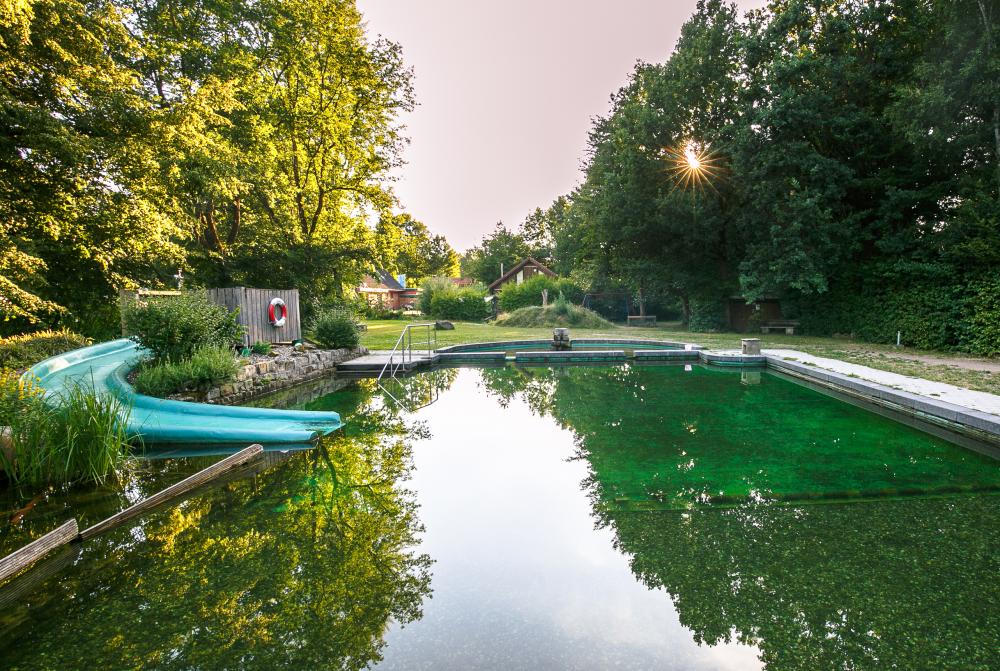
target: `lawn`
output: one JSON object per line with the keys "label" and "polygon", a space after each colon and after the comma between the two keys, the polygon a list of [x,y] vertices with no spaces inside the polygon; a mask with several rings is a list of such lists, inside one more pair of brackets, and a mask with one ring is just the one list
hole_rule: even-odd
{"label": "lawn", "polygon": [[[1000,373],[962,367],[962,359],[968,359],[967,355],[944,352],[931,352],[863,342],[840,338],[770,334],[761,336],[762,347],[795,349],[812,354],[869,366],[873,368],[946,383],[974,390],[1000,394]],[[749,335],[736,333],[700,333],[686,331],[677,324],[667,324],[661,327],[643,328],[615,326],[611,329],[594,330],[571,329],[571,337],[632,337],[690,342],[717,349],[732,349],[740,347],[740,339]],[[551,337],[551,329],[506,327],[480,323],[455,322],[454,331],[436,331],[437,347],[457,344],[522,339],[547,339]],[[407,322],[399,320],[373,320],[368,322],[368,331],[362,334],[362,344],[372,350],[391,350]],[[934,363],[896,358],[901,354],[918,355],[936,359]],[[415,341],[424,336],[418,331],[413,334]]]}

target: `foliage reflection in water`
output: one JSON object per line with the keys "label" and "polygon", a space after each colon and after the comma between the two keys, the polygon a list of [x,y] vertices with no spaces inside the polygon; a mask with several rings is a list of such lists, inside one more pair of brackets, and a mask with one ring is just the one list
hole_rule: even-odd
{"label": "foliage reflection in water", "polygon": [[11,668],[246,668],[584,668],[769,669],[996,668],[1000,613],[1000,503],[997,461],[772,375],[682,366],[604,367],[445,369],[407,378],[392,395],[409,394],[420,411],[400,414],[372,381],[329,382],[270,399],[276,405],[341,411],[348,420],[346,431],[321,449],[284,457],[255,478],[235,481],[84,547],[82,557],[3,612],[0,665]]}
{"label": "foliage reflection in water", "polygon": [[420,433],[373,399],[360,399],[347,413],[352,429],[311,451],[268,457],[275,463],[262,474],[227,484],[123,530],[84,544],[81,559],[1,614],[0,667],[22,669],[117,668],[362,668],[381,659],[386,628],[393,622],[404,624],[420,617],[422,602],[430,592],[430,558],[416,549],[420,527],[412,492],[403,487],[411,469],[409,438]]}

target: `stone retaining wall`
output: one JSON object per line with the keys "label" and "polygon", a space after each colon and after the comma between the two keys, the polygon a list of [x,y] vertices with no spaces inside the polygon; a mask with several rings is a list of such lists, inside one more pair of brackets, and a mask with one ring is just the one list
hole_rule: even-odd
{"label": "stone retaining wall", "polygon": [[335,370],[338,364],[367,354],[367,349],[360,347],[355,349],[345,349],[329,350],[311,349],[303,352],[294,352],[290,356],[254,362],[243,366],[238,373],[236,381],[208,390],[202,397],[194,398],[188,394],[171,397],[179,400],[200,401],[212,404],[229,405],[236,405],[257,397],[329,375]]}

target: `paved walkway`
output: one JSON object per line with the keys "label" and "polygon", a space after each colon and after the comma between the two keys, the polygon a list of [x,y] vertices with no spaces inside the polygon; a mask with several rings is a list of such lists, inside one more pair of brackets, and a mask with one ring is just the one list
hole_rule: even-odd
{"label": "paved walkway", "polygon": [[852,375],[862,379],[904,391],[925,396],[968,408],[1000,416],[1000,396],[966,389],[952,385],[875,369],[834,359],[819,357],[795,350],[783,349],[763,349],[762,354],[796,361],[845,375]]}

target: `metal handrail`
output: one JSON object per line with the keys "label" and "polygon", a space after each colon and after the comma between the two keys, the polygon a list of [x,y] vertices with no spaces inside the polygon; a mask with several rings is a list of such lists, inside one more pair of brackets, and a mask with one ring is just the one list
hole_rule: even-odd
{"label": "metal handrail", "polygon": [[[426,341],[415,343],[419,346],[426,345],[426,354],[430,359],[437,344],[435,323],[421,323],[419,324],[407,324],[404,328],[391,351],[388,359],[379,374],[377,381],[380,382],[388,369],[390,377],[395,377],[400,367],[413,362],[413,339],[412,335],[413,329],[422,328],[426,329]],[[394,364],[398,350],[399,362]],[[433,333],[433,341],[431,336]]]}
{"label": "metal handrail", "polygon": [[[404,328],[391,351],[388,359],[381,370],[377,379],[378,386],[398,405],[405,409],[409,408],[385,386],[382,381],[388,370],[390,379],[400,382],[396,377],[396,373],[408,362],[413,363],[413,330],[417,328],[424,328],[426,332],[426,340],[422,342],[418,341],[416,346],[426,345],[426,356],[430,359],[437,344],[435,323],[423,323],[421,324],[408,324]],[[400,360],[396,363],[397,352]]]}

